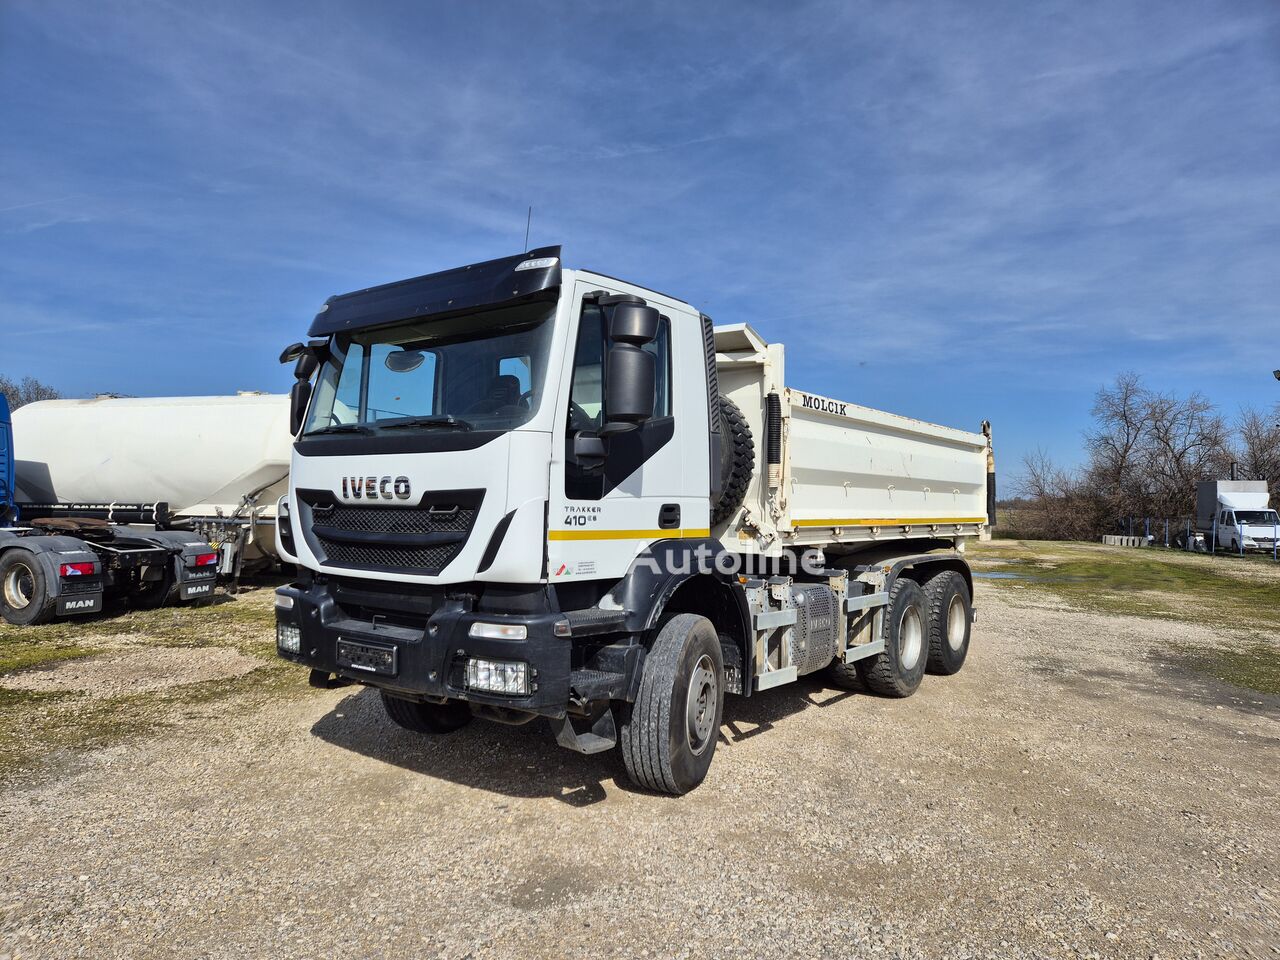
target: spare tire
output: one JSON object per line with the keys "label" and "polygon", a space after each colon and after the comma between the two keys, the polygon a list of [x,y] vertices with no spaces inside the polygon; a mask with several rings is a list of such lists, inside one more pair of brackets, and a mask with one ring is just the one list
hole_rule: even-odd
{"label": "spare tire", "polygon": [[729,519],[743,502],[753,473],[755,458],[755,450],[751,430],[739,407],[731,400],[723,396],[719,399],[721,424],[720,471],[720,495],[712,510],[711,520],[713,527]]}

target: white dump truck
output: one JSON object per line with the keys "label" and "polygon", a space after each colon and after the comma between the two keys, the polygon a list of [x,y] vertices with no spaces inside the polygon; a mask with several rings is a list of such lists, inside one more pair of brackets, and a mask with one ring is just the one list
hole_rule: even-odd
{"label": "white dump truck", "polygon": [[13,413],[13,428],[18,451],[16,466],[16,499],[23,516],[49,518],[88,518],[188,532],[212,544],[218,552],[217,572],[233,584],[245,565],[275,561],[275,509],[286,489],[292,443],[288,396],[246,392],[237,395],[149,398],[108,397],[43,401],[25,405]]}
{"label": "white dump truck", "polygon": [[560,744],[587,754],[619,746],[629,777],[647,789],[682,794],[703,781],[714,753],[726,694],[748,697],[825,669],[837,685],[861,684],[879,694],[900,698],[915,692],[926,670],[951,675],[965,663],[974,611],[965,544],[987,531],[994,494],[990,433],[950,429],[797,390],[785,383],[785,351],[742,324],[718,328],[686,302],[600,273],[564,268],[556,246],[330,298],[312,323],[309,341],[288,347],[280,359],[296,363],[291,427],[296,435],[288,494],[279,507],[279,549],[298,568],[299,579],[276,593],[279,655],[310,669],[315,684],[338,678],[377,687],[391,720],[413,731],[452,731],[475,716],[513,725],[546,716]]}
{"label": "white dump truck", "polygon": [[1242,552],[1260,550],[1273,553],[1280,524],[1280,518],[1271,506],[1268,484],[1266,480],[1212,480],[1197,482],[1196,531],[1203,534],[1205,544],[1214,551]]}

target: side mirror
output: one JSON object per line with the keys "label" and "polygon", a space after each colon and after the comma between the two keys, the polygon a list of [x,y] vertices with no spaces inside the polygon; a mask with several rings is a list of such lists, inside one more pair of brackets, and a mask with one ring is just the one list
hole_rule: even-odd
{"label": "side mirror", "polygon": [[629,429],[651,418],[655,403],[656,391],[655,360],[654,356],[631,343],[611,343],[606,359],[604,407],[605,433],[614,433]]}
{"label": "side mirror", "polygon": [[300,342],[295,342],[284,349],[281,353],[278,361],[283,364],[297,360],[301,356],[306,352],[306,346]]}
{"label": "side mirror", "polygon": [[296,437],[300,433],[310,398],[312,389],[309,379],[298,379],[290,390],[290,424],[291,434]]}
{"label": "side mirror", "polygon": [[319,360],[314,351],[307,350],[297,357],[294,372],[295,379],[299,381],[309,381],[319,366]]}
{"label": "side mirror", "polygon": [[573,457],[584,467],[590,469],[596,468],[605,462],[607,455],[607,443],[602,437],[582,432],[578,432],[574,437],[573,446]]}
{"label": "side mirror", "polygon": [[642,303],[623,302],[612,306],[609,318],[609,338],[616,343],[624,343],[640,346],[650,343],[656,338],[659,324],[659,313],[657,309]]}

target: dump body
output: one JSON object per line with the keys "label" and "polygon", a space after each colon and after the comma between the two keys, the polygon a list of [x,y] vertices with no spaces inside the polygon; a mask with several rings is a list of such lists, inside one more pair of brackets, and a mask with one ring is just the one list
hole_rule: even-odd
{"label": "dump body", "polygon": [[[274,521],[277,500],[286,492],[292,439],[288,427],[288,397],[251,393],[232,396],[151,398],[100,398],[89,400],[51,400],[29,404],[14,413],[13,428],[18,451],[16,488],[19,502],[87,508],[115,504],[167,504],[170,524],[194,527],[232,517],[240,522],[249,558],[275,554]],[[209,528],[203,532],[217,542],[224,538]],[[125,523],[148,519],[143,515],[128,517]],[[94,510],[80,509],[78,515],[95,514]]]}
{"label": "dump body", "polygon": [[[748,420],[756,443],[758,463],[744,505],[721,536],[727,548],[764,552],[783,546],[856,546],[900,540],[978,537],[987,529],[989,437],[792,389],[784,383],[785,352],[782,344],[768,344],[749,326],[716,327],[717,369],[721,392],[736,403]],[[780,439],[773,444],[779,463],[769,464],[770,431],[780,428]],[[767,412],[771,402],[778,414],[777,427],[770,427]]]}

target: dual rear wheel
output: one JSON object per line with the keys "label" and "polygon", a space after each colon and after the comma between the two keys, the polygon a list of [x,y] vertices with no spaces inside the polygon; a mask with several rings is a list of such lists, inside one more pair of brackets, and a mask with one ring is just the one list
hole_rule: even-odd
{"label": "dual rear wheel", "polygon": [[972,601],[966,581],[957,571],[941,571],[922,585],[902,576],[894,582],[883,614],[885,650],[881,653],[849,664],[834,662],[829,673],[838,686],[849,688],[861,685],[878,694],[899,698],[910,696],[919,686],[926,672],[949,675],[959,672],[967,656],[972,618]]}

